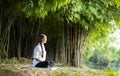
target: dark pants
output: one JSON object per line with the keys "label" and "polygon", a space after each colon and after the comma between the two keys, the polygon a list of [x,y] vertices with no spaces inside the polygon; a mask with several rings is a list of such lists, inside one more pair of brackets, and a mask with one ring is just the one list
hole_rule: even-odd
{"label": "dark pants", "polygon": [[35,67],[48,68],[49,68],[53,67],[55,63],[53,62],[55,61],[42,61],[44,62],[39,62],[38,65],[37,63]]}

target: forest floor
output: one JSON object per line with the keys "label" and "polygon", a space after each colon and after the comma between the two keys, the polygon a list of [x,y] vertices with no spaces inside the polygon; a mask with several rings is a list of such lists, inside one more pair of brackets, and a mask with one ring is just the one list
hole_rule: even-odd
{"label": "forest floor", "polygon": [[52,67],[57,69],[52,70],[54,69],[34,69],[26,68],[30,65],[23,65],[19,64],[15,65],[11,65],[1,64],[0,67],[0,76],[105,76],[104,72],[98,70],[88,69],[82,68],[72,67],[62,66],[64,67],[60,66],[61,67],[58,66]]}
{"label": "forest floor", "polygon": [[26,61],[24,64],[24,61],[21,61],[21,63],[15,64],[2,64],[1,62],[0,67],[0,76],[106,76],[104,71],[95,69],[93,69],[86,67],[80,67],[82,68],[78,67],[72,67],[64,66],[56,64],[53,68],[54,69],[33,69],[28,67],[32,65],[33,64],[29,63],[27,65]]}

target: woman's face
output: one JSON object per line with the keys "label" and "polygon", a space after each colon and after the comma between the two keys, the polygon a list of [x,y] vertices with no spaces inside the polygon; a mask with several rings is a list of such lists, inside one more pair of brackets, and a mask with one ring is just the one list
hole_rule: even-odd
{"label": "woman's face", "polygon": [[47,36],[44,36],[42,40],[42,42],[44,45],[47,41]]}

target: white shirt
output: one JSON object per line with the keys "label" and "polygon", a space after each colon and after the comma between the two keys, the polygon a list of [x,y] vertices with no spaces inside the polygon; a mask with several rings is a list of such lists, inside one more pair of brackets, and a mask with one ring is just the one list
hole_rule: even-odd
{"label": "white shirt", "polygon": [[[43,44],[41,49],[41,44],[39,42],[38,44],[34,49],[34,55],[33,56],[34,60],[33,61],[33,66],[34,66],[40,62],[41,61],[44,61],[46,60],[46,53],[45,46]],[[42,47],[43,49],[43,58],[42,55]],[[40,61],[39,60],[38,62],[35,58],[39,59]]]}

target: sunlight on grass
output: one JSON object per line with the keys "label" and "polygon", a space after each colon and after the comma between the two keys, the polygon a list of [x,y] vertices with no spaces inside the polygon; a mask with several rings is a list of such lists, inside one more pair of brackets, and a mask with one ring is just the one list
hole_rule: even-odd
{"label": "sunlight on grass", "polygon": [[110,70],[106,69],[105,71],[107,76],[120,76],[120,70],[116,72],[114,70]]}

